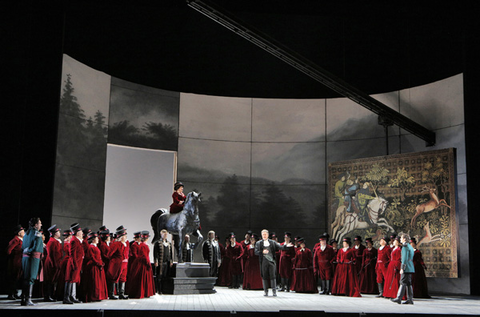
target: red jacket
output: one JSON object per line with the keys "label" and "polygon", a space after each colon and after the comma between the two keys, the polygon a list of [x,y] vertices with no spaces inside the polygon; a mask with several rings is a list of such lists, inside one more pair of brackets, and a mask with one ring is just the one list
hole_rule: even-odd
{"label": "red jacket", "polygon": [[22,258],[23,254],[22,249],[22,245],[23,241],[16,235],[9,243],[7,248],[8,262],[7,274],[13,278],[18,279],[23,276],[22,265]]}
{"label": "red jacket", "polygon": [[333,249],[330,245],[326,245],[326,249],[322,251],[321,246],[320,246],[315,249],[313,267],[314,265],[314,271],[318,277],[319,277],[323,280],[331,280],[333,277],[333,266],[332,262],[335,260],[335,253]]}
{"label": "red jacket", "polygon": [[47,244],[47,258],[45,262],[44,272],[45,274],[45,281],[50,283],[54,283],[57,281],[59,273],[60,273],[62,257],[63,255],[62,244],[55,238],[51,237]]}
{"label": "red jacket", "polygon": [[120,278],[126,280],[126,276],[128,267],[129,249],[129,242],[126,240],[125,245],[119,241],[115,241],[110,244],[109,259],[109,264],[107,274],[106,273],[107,282],[111,283],[118,282]]}
{"label": "red jacket", "polygon": [[[183,195],[181,195],[175,191],[172,195],[173,201],[173,202],[170,206],[170,213],[177,213],[182,211],[183,210],[186,197],[183,193]],[[182,201],[183,201],[183,203],[179,203]]]}
{"label": "red jacket", "polygon": [[65,282],[76,283],[80,283],[80,275],[82,267],[83,259],[85,255],[82,243],[77,237],[73,236],[70,243],[69,254],[69,258],[66,271],[65,278]]}

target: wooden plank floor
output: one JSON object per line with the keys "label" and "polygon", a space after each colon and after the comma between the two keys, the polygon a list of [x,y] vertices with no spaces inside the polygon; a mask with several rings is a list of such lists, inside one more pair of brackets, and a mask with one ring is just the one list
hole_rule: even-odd
{"label": "wooden plank floor", "polygon": [[480,298],[471,296],[436,296],[430,299],[415,299],[415,305],[399,305],[382,298],[377,298],[373,295],[365,295],[361,298],[354,298],[339,296],[279,292],[277,297],[263,297],[263,291],[234,290],[223,287],[216,287],[217,294],[195,295],[156,295],[146,299],[135,299],[111,301],[107,300],[99,302],[70,305],[64,305],[60,303],[46,303],[39,300],[33,300],[39,304],[33,307],[21,307],[19,301],[8,301],[5,296],[0,297],[0,309],[20,309],[97,310],[138,310],[193,311],[242,312],[277,312],[286,310],[309,311],[323,311],[331,313],[343,312],[348,313],[387,313],[424,314],[467,315],[480,315]]}

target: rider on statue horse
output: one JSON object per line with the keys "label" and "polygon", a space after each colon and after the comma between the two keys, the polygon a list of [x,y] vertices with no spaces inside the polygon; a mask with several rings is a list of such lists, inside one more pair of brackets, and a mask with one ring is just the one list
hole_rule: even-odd
{"label": "rider on statue horse", "polygon": [[172,194],[173,202],[170,206],[170,213],[173,214],[181,212],[183,210],[186,197],[184,193],[183,194],[184,186],[181,182],[176,182],[174,185],[174,193]]}

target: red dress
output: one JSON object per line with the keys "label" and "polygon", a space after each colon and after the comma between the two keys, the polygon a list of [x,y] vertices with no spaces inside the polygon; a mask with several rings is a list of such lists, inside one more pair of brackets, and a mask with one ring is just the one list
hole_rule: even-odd
{"label": "red dress", "polygon": [[226,255],[226,249],[223,245],[219,243],[219,244],[222,260],[221,264],[219,268],[217,283],[218,286],[229,286],[231,283],[230,262],[230,260]]}
{"label": "red dress", "polygon": [[137,256],[137,252],[139,248],[139,243],[135,241],[131,241],[129,245],[129,256],[128,260],[127,277],[127,281],[129,280],[132,272],[132,266]]}
{"label": "red dress", "polygon": [[23,276],[22,263],[23,252],[22,247],[23,240],[20,237],[16,236],[9,242],[7,249],[8,261],[7,272],[8,276],[10,276],[12,280],[18,280]]}
{"label": "red dress", "polygon": [[375,268],[377,256],[377,249],[373,248],[371,249],[366,248],[363,252],[362,266],[361,267],[362,269],[360,273],[360,289],[361,293],[370,294],[378,294],[378,287],[376,281],[376,277]]}
{"label": "red dress", "polygon": [[69,258],[66,269],[65,277],[65,281],[71,283],[80,283],[80,277],[83,261],[84,255],[84,250],[81,241],[77,237],[73,236],[70,243],[69,254]]}
{"label": "red dress", "polygon": [[90,244],[87,252],[85,270],[83,277],[84,277],[82,284],[84,284],[85,296],[85,302],[98,301],[103,300],[108,298],[108,292],[107,288],[105,275],[104,264],[101,257],[101,251],[96,245]]}
{"label": "red dress", "polygon": [[146,243],[133,243],[138,245],[135,248],[136,255],[134,260],[131,265],[131,272],[129,272],[129,279],[126,286],[126,292],[130,298],[140,298],[149,297],[155,295],[155,288],[154,283],[152,266],[151,266],[149,254],[150,254],[150,249]]}
{"label": "red dress", "polygon": [[260,271],[259,258],[255,253],[254,246],[248,245],[243,251],[241,256],[243,260],[244,266],[244,273],[243,284],[242,289],[253,290],[263,289],[262,279]]}
{"label": "red dress", "polygon": [[415,272],[412,277],[412,283],[414,295],[415,298],[429,298],[427,281],[425,271],[425,265],[423,260],[421,251],[415,248],[413,260],[414,268]]}
{"label": "red dress", "polygon": [[294,274],[293,281],[291,286],[291,290],[298,292],[310,293],[314,293],[318,291],[314,277],[313,270],[313,257],[312,253],[310,249],[306,248],[302,251],[299,247],[295,256],[293,265],[294,267]]}
{"label": "red dress", "polygon": [[[291,279],[293,276],[293,262],[292,262],[295,257],[295,248],[291,247],[290,247],[285,250],[281,250],[280,252],[279,269],[279,274],[281,278]],[[284,242],[280,244],[283,246],[286,243]]]}
{"label": "red dress", "polygon": [[[376,276],[376,282],[379,284],[384,283],[385,281],[386,276],[388,267],[390,260],[392,249],[387,245],[382,248],[381,246],[377,251]],[[385,289],[385,284],[384,287]]]}
{"label": "red dress", "polygon": [[[182,211],[183,210],[186,197],[184,193],[180,194],[176,191],[172,194],[173,202],[170,206],[170,213],[178,213]],[[183,201],[183,203],[179,203],[182,201]]]}
{"label": "red dress", "polygon": [[128,260],[129,252],[129,245],[128,240],[125,244],[119,241],[115,241],[110,244],[109,256],[108,256],[110,260],[107,272],[106,274],[107,282],[110,283],[126,282],[127,280]]}
{"label": "red dress", "polygon": [[333,247],[326,245],[325,249],[322,252],[321,246],[319,246],[315,249],[314,256],[314,273],[316,277],[322,280],[332,280],[334,276],[333,265],[332,263],[335,257],[335,253]]}
{"label": "red dress", "polygon": [[51,283],[56,283],[58,279],[59,274],[60,274],[62,258],[63,254],[62,246],[60,241],[52,237],[51,237],[47,244],[47,258],[45,262],[44,272],[45,276],[44,277],[46,282]]}
{"label": "red dress", "polygon": [[393,248],[391,255],[390,262],[388,266],[386,275],[385,279],[384,290],[383,296],[389,298],[396,298],[398,290],[400,277],[401,261],[401,247]]}
{"label": "red dress", "polygon": [[242,272],[241,261],[237,260],[240,256],[243,249],[242,248],[241,244],[237,242],[236,241],[234,246],[230,245],[226,248],[226,255],[229,259],[230,267],[230,274],[233,275],[240,275]]}
{"label": "red dress", "polygon": [[332,289],[331,293],[335,295],[344,295],[352,297],[361,297],[360,292],[356,269],[356,267],[354,264],[355,258],[355,254],[353,248],[349,248],[345,250],[343,249],[338,250],[337,257],[337,265],[334,276]]}

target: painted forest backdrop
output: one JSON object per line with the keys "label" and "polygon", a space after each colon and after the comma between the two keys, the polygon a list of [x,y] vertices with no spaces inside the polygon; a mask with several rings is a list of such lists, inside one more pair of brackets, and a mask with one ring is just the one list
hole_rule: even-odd
{"label": "painted forest backdrop", "polygon": [[[328,163],[383,156],[386,152],[384,128],[378,124],[377,116],[346,98],[288,100],[208,96],[167,91],[126,82],[94,70],[65,55],[60,117],[53,222],[64,228],[77,220],[94,229],[102,225],[106,144],[110,143],[142,148],[176,150],[178,160],[177,179],[184,183],[186,192],[193,190],[201,191],[203,199],[200,209],[203,232],[214,229],[222,240],[233,230],[241,240],[247,229],[259,233],[261,229],[267,228],[281,236],[288,230],[295,236],[304,236],[309,247],[316,243],[320,234],[331,229],[327,204],[329,192]],[[458,281],[433,281],[430,285],[432,289],[448,286],[453,292],[468,293],[468,245],[463,104],[463,78],[460,74],[432,84],[371,96],[436,132],[437,144],[427,149],[423,141],[394,126],[389,128],[389,152],[395,155],[456,147],[457,191],[458,195],[456,216],[459,239],[457,251],[459,260]],[[154,210],[137,211],[151,215]],[[427,200],[427,193],[417,198]],[[111,228],[118,224],[105,224]]]}

